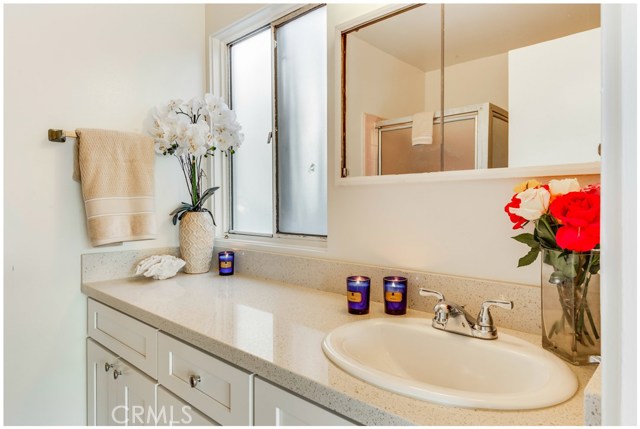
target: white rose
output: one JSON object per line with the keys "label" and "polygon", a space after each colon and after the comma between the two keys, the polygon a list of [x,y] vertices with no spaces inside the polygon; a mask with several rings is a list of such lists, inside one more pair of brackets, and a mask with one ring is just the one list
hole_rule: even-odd
{"label": "white rose", "polygon": [[554,196],[568,194],[566,193],[580,191],[580,186],[576,178],[572,178],[574,179],[550,180],[548,185],[549,187],[550,194]]}
{"label": "white rose", "polygon": [[532,221],[539,219],[543,214],[547,212],[549,206],[550,194],[545,188],[540,187],[538,188],[531,188],[517,194],[516,196],[521,202],[519,208],[510,208],[510,212],[519,216],[527,220]]}

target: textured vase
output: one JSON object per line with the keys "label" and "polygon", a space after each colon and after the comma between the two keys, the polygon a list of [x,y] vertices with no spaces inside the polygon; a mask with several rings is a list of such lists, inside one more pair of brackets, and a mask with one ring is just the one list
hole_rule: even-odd
{"label": "textured vase", "polygon": [[210,271],[214,244],[214,228],[213,221],[209,213],[205,212],[187,212],[180,222],[179,229],[180,253],[182,258],[186,263],[183,272],[196,274]]}
{"label": "textured vase", "polygon": [[601,340],[600,333],[600,281],[599,268],[600,252],[596,250],[580,253],[546,249],[542,248],[541,302],[542,306],[542,346],[574,365],[583,365],[600,361]]}

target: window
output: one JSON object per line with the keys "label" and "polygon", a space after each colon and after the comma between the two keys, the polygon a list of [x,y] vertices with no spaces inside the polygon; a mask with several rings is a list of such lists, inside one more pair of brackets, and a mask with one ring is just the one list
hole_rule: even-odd
{"label": "window", "polygon": [[227,44],[229,65],[229,101],[243,127],[245,138],[243,145],[230,159],[230,213],[229,232],[236,234],[272,236],[326,236],[327,225],[326,190],[327,175],[326,148],[327,135],[326,116],[327,91],[326,86],[326,7],[309,7],[302,9],[235,39]]}

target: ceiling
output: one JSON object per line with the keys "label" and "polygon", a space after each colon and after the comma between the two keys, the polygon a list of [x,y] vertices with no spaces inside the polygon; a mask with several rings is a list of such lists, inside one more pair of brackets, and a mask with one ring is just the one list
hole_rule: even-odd
{"label": "ceiling", "polygon": [[[444,8],[445,26],[445,62],[446,66],[507,52],[510,50],[600,27],[600,4],[446,4]],[[350,33],[348,37],[356,37],[426,72],[440,68],[440,4],[430,4],[418,7]]]}

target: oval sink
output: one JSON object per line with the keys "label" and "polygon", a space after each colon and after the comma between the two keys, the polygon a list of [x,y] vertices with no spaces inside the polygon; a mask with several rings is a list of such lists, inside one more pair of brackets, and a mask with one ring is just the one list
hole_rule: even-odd
{"label": "oval sink", "polygon": [[473,408],[508,410],[540,408],[557,404],[571,398],[577,390],[578,384],[576,377],[565,363],[542,348],[515,337],[500,332],[498,340],[483,340],[441,331],[432,328],[430,319],[414,318],[379,318],[359,321],[343,325],[325,336],[322,347],[325,353],[331,361],[350,374],[374,385],[407,396],[446,405]]}

